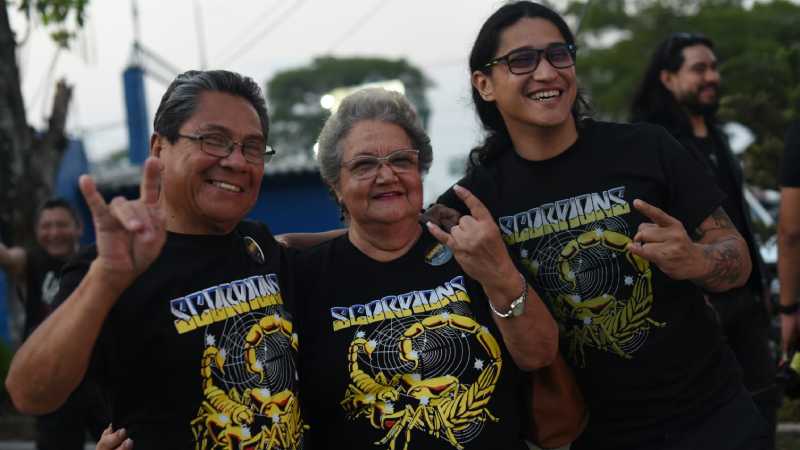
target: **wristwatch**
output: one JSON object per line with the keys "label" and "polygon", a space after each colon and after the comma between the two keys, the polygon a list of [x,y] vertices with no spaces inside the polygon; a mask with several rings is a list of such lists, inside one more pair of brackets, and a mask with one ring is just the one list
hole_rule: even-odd
{"label": "wristwatch", "polygon": [[496,309],[490,300],[488,300],[490,308],[494,314],[503,319],[507,319],[520,316],[524,313],[525,303],[527,299],[528,285],[527,281],[522,274],[520,274],[523,284],[523,289],[521,294],[511,302],[509,309],[505,312],[501,312]]}
{"label": "wristwatch", "polygon": [[796,302],[790,305],[777,304],[777,312],[784,315],[791,315],[796,313],[800,307],[800,302]]}

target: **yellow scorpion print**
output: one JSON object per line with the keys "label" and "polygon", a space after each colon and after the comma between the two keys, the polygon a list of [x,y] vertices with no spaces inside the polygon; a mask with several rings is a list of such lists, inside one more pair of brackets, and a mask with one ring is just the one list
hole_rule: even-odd
{"label": "yellow scorpion print", "polygon": [[633,285],[632,294],[629,299],[620,301],[610,294],[605,294],[586,300],[582,300],[572,295],[562,294],[555,299],[554,313],[559,322],[570,324],[566,330],[565,336],[569,342],[569,356],[581,366],[585,364],[585,345],[613,353],[625,359],[632,359],[631,354],[624,350],[625,345],[641,331],[648,331],[650,326],[663,327],[664,323],[656,322],[648,317],[653,304],[652,275],[649,262],[629,252],[626,248],[631,239],[620,233],[607,230],[593,230],[583,233],[568,243],[562,250],[557,262],[560,277],[574,290],[578,285],[570,263],[582,250],[599,245],[618,253],[623,254],[634,269],[636,277],[630,281]]}
{"label": "yellow scorpion print", "polygon": [[247,367],[250,372],[259,375],[259,383],[263,382],[264,374],[264,369],[261,365],[256,356],[256,348],[260,343],[265,335],[280,332],[289,338],[292,347],[296,352],[298,348],[298,343],[297,336],[292,333],[292,323],[276,315],[263,317],[257,324],[252,326],[245,338],[245,343],[244,347]]}
{"label": "yellow scorpion print", "polygon": [[[224,373],[225,354],[214,345],[212,340],[204,351],[201,364],[201,374],[205,399],[191,425],[197,445],[195,450],[228,450],[251,449],[255,450],[294,449],[298,447],[303,433],[309,427],[302,422],[298,400],[292,391],[287,389],[273,394],[269,389],[255,387],[246,389],[240,394],[235,387],[226,392],[213,384],[213,368]],[[264,370],[255,360],[255,347],[265,335],[279,331],[288,337],[293,348],[297,349],[297,338],[291,334],[291,323],[278,316],[267,316],[251,327],[245,338],[246,369],[263,380]],[[271,420],[271,424],[256,423],[256,414]]]}
{"label": "yellow scorpion print", "polygon": [[[374,428],[387,431],[386,435],[374,444],[387,445],[390,450],[396,450],[398,437],[404,437],[403,450],[407,450],[412,438],[412,432],[416,429],[445,440],[457,449],[464,449],[454,433],[488,420],[498,422],[488,409],[488,405],[500,374],[502,363],[500,348],[494,338],[487,329],[468,317],[449,313],[443,313],[428,317],[410,326],[403,334],[398,343],[401,359],[411,363],[417,369],[419,356],[412,348],[412,339],[422,335],[427,331],[447,326],[459,331],[473,334],[489,356],[489,361],[481,366],[482,371],[472,385],[462,385],[456,377],[448,375],[425,379],[420,379],[418,374],[397,374],[389,378],[381,372],[372,377],[361,369],[358,364],[359,354],[363,351],[369,359],[375,349],[375,343],[358,336],[351,342],[348,355],[351,380],[341,404],[350,420],[362,417],[368,418]],[[395,411],[395,403],[402,397],[416,400],[416,407],[408,404]]]}

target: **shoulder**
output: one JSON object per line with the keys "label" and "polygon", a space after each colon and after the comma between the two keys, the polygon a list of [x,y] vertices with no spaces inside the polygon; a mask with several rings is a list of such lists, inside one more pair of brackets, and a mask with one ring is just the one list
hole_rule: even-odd
{"label": "shoulder", "polygon": [[236,228],[237,231],[245,235],[249,235],[254,234],[266,241],[271,241],[276,242],[272,233],[268,226],[264,223],[248,219],[240,221]]}
{"label": "shoulder", "polygon": [[582,135],[588,135],[595,139],[603,137],[615,140],[626,141],[659,140],[670,135],[668,131],[661,125],[645,122],[627,123],[609,122],[589,120],[583,123],[579,131]]}
{"label": "shoulder", "polygon": [[320,268],[335,257],[337,252],[341,254],[343,249],[348,243],[348,238],[346,233],[340,236],[320,243],[314,246],[304,249],[295,251],[295,260],[298,268],[304,271],[315,270],[325,270]]}
{"label": "shoulder", "polygon": [[796,121],[791,124],[788,128],[786,135],[785,142],[787,151],[792,151],[800,153],[800,121]]}
{"label": "shoulder", "polygon": [[85,246],[79,249],[77,253],[69,259],[67,261],[65,265],[64,271],[76,267],[82,267],[80,266],[88,267],[91,262],[97,257],[97,249],[95,245],[91,244],[92,245]]}

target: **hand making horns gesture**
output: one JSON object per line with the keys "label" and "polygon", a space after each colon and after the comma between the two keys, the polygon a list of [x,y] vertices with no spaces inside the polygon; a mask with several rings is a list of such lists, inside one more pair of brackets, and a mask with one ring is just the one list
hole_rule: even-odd
{"label": "hand making horns gesture", "polygon": [[166,239],[165,214],[158,200],[160,187],[161,162],[157,158],[151,157],[145,161],[140,188],[140,198],[136,200],[128,200],[122,197],[116,197],[108,205],[98,191],[94,182],[89,175],[83,175],[79,180],[80,189],[91,212],[96,234],[97,258],[94,263],[105,272],[114,276],[107,281],[123,284],[131,282],[148,267],[160,253]]}
{"label": "hand making horns gesture", "polygon": [[640,224],[632,243],[627,246],[630,252],[647,260],[657,265],[660,270],[672,279],[679,280],[694,279],[702,275],[705,270],[705,259],[701,251],[689,237],[683,224],[678,220],[659,208],[637,198],[632,204],[636,209],[652,221]]}
{"label": "hand making horns gesture", "polygon": [[[450,248],[465,273],[482,284],[495,284],[517,271],[511,260],[494,219],[483,203],[466,188],[456,185],[453,190],[469,209],[470,214],[461,216],[456,225],[452,226],[448,232],[443,231],[439,226],[431,222],[426,223],[432,235],[440,242]],[[519,282],[515,277],[514,282]]]}

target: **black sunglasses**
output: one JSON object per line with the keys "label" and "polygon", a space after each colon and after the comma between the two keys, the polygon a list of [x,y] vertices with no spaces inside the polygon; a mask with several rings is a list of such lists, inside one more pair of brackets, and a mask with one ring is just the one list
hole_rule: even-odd
{"label": "black sunglasses", "polygon": [[557,69],[565,69],[573,66],[575,62],[577,48],[574,44],[559,43],[549,45],[543,49],[528,48],[516,49],[502,56],[496,58],[487,63],[484,68],[489,68],[497,64],[504,63],[508,66],[509,70],[512,74],[521,75],[530,73],[536,70],[541,60],[543,55],[552,66]]}

